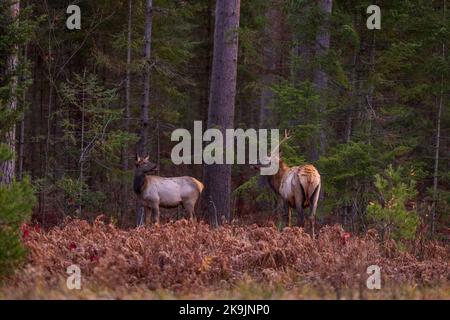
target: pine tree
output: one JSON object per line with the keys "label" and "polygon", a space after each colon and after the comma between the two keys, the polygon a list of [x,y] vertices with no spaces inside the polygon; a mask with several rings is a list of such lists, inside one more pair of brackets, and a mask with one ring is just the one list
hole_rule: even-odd
{"label": "pine tree", "polygon": [[19,59],[19,48],[27,42],[31,36],[34,24],[27,16],[29,9],[24,10],[22,15],[19,15],[20,1],[5,1],[0,4],[0,138],[0,265],[0,280],[11,273],[24,256],[25,252],[20,240],[20,226],[30,218],[31,211],[35,204],[34,190],[27,176],[21,181],[15,180],[16,143],[15,139],[16,121],[21,118],[24,110],[22,98],[24,91],[29,84],[27,77],[27,62]]}
{"label": "pine tree", "polygon": [[[234,116],[237,72],[238,34],[240,11],[240,0],[232,1],[218,0],[216,4],[216,15],[214,37],[214,48],[209,105],[208,118],[208,128],[218,128],[225,138],[225,130],[234,127]],[[230,222],[231,216],[230,198],[231,192],[231,165],[223,164],[211,164],[204,167],[204,179],[206,187],[205,194],[206,201],[210,203],[209,208],[211,220],[216,224],[224,217]]]}

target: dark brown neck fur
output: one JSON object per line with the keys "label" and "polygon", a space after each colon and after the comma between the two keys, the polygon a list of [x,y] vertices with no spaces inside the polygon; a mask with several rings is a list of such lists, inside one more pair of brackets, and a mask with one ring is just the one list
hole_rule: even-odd
{"label": "dark brown neck fur", "polygon": [[141,192],[144,185],[146,176],[144,172],[141,170],[135,170],[133,184],[133,188],[135,193],[139,195]]}
{"label": "dark brown neck fur", "polygon": [[279,163],[279,168],[278,172],[274,175],[268,177],[269,179],[269,183],[272,189],[277,193],[279,193],[281,182],[285,173],[290,169],[280,158]]}

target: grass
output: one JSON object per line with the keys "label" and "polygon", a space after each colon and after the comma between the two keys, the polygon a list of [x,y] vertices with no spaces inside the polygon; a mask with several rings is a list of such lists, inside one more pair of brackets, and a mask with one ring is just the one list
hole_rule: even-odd
{"label": "grass", "polygon": [[[0,299],[450,299],[450,251],[447,244],[422,240],[399,245],[393,241],[381,241],[373,229],[360,236],[350,235],[339,226],[326,226],[321,229],[317,238],[313,239],[300,228],[286,228],[281,231],[274,227],[228,225],[213,229],[206,224],[182,220],[161,225],[127,230],[120,229],[111,224],[106,224],[100,218],[92,224],[81,220],[74,220],[48,231],[33,230],[23,240],[29,252],[26,264],[5,280],[0,288]],[[370,290],[366,288],[367,267],[374,264],[381,266],[382,286],[380,290]],[[69,290],[66,285],[67,267],[74,264],[81,268],[81,290]]]}

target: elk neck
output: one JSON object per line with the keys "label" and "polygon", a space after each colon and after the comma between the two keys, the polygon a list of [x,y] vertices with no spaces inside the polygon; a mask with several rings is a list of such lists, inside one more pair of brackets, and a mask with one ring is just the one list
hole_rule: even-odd
{"label": "elk neck", "polygon": [[269,177],[269,183],[272,189],[277,193],[279,193],[280,188],[282,180],[284,176],[289,169],[289,167],[281,160],[279,160],[279,168],[276,174]]}
{"label": "elk neck", "polygon": [[134,173],[133,188],[135,193],[140,195],[145,184],[145,181],[146,175],[144,171],[139,169],[135,169]]}

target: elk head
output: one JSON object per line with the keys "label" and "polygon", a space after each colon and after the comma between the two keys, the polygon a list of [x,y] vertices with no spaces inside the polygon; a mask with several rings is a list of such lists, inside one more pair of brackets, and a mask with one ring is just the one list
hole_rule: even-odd
{"label": "elk head", "polygon": [[141,174],[146,174],[157,169],[157,165],[149,161],[149,156],[143,157],[138,156],[140,155],[136,155],[135,168],[135,172]]}
{"label": "elk head", "polygon": [[279,152],[279,149],[281,145],[287,141],[290,137],[288,130],[284,130],[284,136],[272,150],[270,156],[265,159],[262,162],[261,160],[256,164],[252,166],[253,168],[258,170],[261,168],[266,168],[271,167],[273,162],[278,162],[278,164],[281,160],[281,152]]}

